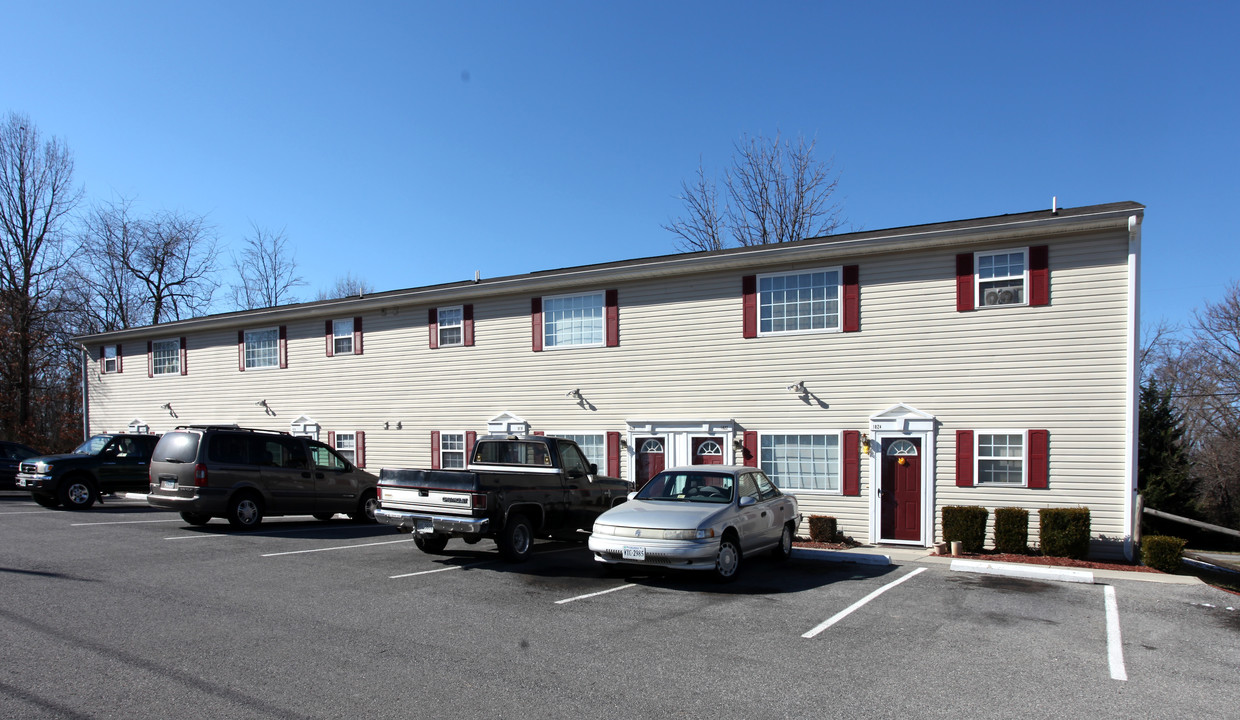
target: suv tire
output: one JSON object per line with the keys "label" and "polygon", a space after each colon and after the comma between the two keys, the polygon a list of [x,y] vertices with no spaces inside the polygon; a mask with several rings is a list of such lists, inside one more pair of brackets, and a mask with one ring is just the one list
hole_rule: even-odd
{"label": "suv tire", "polygon": [[240,492],[229,501],[227,519],[233,528],[241,530],[249,530],[257,528],[261,524],[263,517],[263,505],[261,497],[255,492]]}
{"label": "suv tire", "polygon": [[90,508],[95,502],[97,498],[97,492],[90,480],[82,476],[70,476],[61,480],[58,492],[59,501],[67,510],[85,510]]}

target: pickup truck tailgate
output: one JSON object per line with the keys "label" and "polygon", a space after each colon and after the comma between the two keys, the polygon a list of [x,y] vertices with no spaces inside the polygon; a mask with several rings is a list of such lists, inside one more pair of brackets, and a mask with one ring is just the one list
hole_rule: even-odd
{"label": "pickup truck tailgate", "polygon": [[485,508],[485,500],[477,494],[478,480],[476,473],[461,471],[447,471],[397,470],[381,469],[379,486],[380,504],[383,509],[446,514],[470,514],[480,506]]}

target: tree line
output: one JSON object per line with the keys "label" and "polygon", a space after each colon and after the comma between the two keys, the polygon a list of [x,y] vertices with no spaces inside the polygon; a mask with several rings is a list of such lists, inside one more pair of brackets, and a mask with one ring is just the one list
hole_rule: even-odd
{"label": "tree line", "polygon": [[[308,284],[297,273],[294,249],[285,232],[254,224],[234,252],[222,252],[223,242],[205,216],[181,210],[139,211],[134,199],[121,197],[90,202],[74,180],[74,159],[68,146],[56,137],[44,138],[28,116],[10,112],[0,124],[0,438],[20,441],[44,451],[68,450],[81,440],[81,347],[70,341],[77,336],[179,320],[228,309],[252,309],[298,302],[297,291]],[[348,274],[317,294],[319,300],[374,291],[369,284]]]}

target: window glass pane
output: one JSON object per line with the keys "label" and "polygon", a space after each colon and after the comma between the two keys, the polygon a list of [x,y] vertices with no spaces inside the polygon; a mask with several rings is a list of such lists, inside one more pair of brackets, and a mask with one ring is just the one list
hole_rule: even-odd
{"label": "window glass pane", "polygon": [[813,490],[840,491],[839,435],[782,434],[778,435],[762,435],[760,446],[760,466],[777,487],[786,490]]}
{"label": "window glass pane", "polygon": [[463,433],[441,433],[440,440],[441,469],[464,469],[466,465],[465,458],[465,450],[466,438]]}
{"label": "window glass pane", "polygon": [[353,319],[333,320],[333,353],[336,355],[344,355],[353,354]]}
{"label": "window glass pane", "polygon": [[764,276],[759,278],[759,330],[764,333],[776,333],[839,328],[839,271],[833,270],[792,275]]}
{"label": "window glass pane", "polygon": [[606,468],[605,434],[566,434],[556,433],[557,436],[575,441],[578,445],[589,463],[593,463],[600,468]]}
{"label": "window glass pane", "polygon": [[350,463],[356,464],[355,437],[355,433],[338,433],[335,434],[336,451],[345,459]]}
{"label": "window glass pane", "polygon": [[439,345],[444,346],[459,345],[463,344],[463,309],[460,307],[438,308],[438,323]]}
{"label": "window glass pane", "polygon": [[1016,304],[1023,304],[1025,300],[1025,255],[1023,251],[982,254],[977,255],[978,300],[979,306],[990,306]]}
{"label": "window glass pane", "polygon": [[588,295],[545,297],[543,303],[544,347],[592,345],[602,345],[604,341],[604,293],[595,293]]}
{"label": "window glass pane", "polygon": [[1024,481],[1023,473],[1024,461],[1024,434],[979,434],[977,454],[978,460],[978,484],[1008,484],[1021,485]]}
{"label": "window glass pane", "polygon": [[273,328],[268,330],[249,331],[245,332],[245,368],[277,367],[279,363],[278,330]]}
{"label": "window glass pane", "polygon": [[180,368],[179,339],[155,341],[152,346],[153,375],[169,374],[179,374]]}

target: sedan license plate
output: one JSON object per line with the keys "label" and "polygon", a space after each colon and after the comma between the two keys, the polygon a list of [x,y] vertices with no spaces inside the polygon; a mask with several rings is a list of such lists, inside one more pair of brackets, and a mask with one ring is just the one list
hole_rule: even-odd
{"label": "sedan license plate", "polygon": [[622,546],[622,559],[629,560],[644,561],[646,557],[646,548],[641,546],[626,546]]}
{"label": "sedan license plate", "polygon": [[165,479],[161,481],[161,489],[166,490],[175,490],[176,486],[176,480],[171,480]]}

